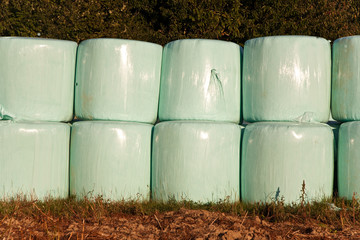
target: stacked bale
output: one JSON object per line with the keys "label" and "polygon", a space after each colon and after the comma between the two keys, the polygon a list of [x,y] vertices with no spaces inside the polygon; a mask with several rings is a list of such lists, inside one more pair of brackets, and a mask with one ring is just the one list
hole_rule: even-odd
{"label": "stacked bale", "polygon": [[[279,201],[283,199],[286,203],[297,202],[303,196],[306,201],[320,198],[332,196],[334,167],[333,158],[333,139],[331,130],[326,124],[279,122],[260,122],[251,124],[246,127],[243,141],[242,168],[241,177],[242,199],[247,202],[256,202],[260,201],[264,202]],[[301,196],[302,184],[305,183],[305,195]]]}
{"label": "stacked bale", "polygon": [[359,198],[360,187],[359,182],[359,162],[360,158],[359,151],[359,134],[360,108],[358,103],[360,94],[359,90],[360,76],[359,67],[360,61],[360,40],[359,36],[354,36],[337,39],[333,45],[332,92],[332,112],[333,118],[342,122],[353,121],[341,124],[339,132],[338,157],[338,189],[340,197],[344,197],[350,200],[354,197]]}
{"label": "stacked bale", "polygon": [[244,201],[250,202],[282,200],[286,203],[298,202],[300,200],[312,200],[331,196],[333,187],[333,170],[334,166],[333,149],[333,135],[330,127],[320,123],[329,121],[330,105],[331,63],[330,44],[326,39],[304,36],[276,36],[252,39],[247,41],[244,48],[243,83],[244,120],[250,122],[262,122],[248,125],[245,130],[242,148],[241,179],[241,196]]}
{"label": "stacked bale", "polygon": [[71,193],[78,195],[79,197],[88,196],[102,196],[106,199],[118,200],[125,199],[134,199],[139,197],[141,199],[148,199],[150,191],[150,175],[151,139],[152,125],[148,124],[113,121],[82,121],[73,123],[71,144],[70,185]]}
{"label": "stacked bale", "polygon": [[65,122],[72,120],[73,110],[73,98],[76,52],[77,46],[76,42],[47,39],[12,37],[0,37],[0,120],[0,150],[0,194],[0,198],[11,198],[21,195],[27,197],[43,199],[49,197],[64,198],[68,196],[69,146],[70,127]]}
{"label": "stacked bale", "polygon": [[[162,46],[150,43],[138,41],[115,39],[92,39],[81,42],[78,49],[75,90],[75,113],[77,118],[90,121],[82,121],[74,123],[71,136],[70,177],[70,192],[80,197],[86,196],[91,197],[100,195],[109,200],[149,199],[150,193],[150,162],[152,124],[156,121],[157,115],[162,52]],[[106,121],[93,121],[95,120],[108,120]]]}
{"label": "stacked bale", "polygon": [[76,74],[75,101],[75,114],[79,119],[88,120],[115,120],[150,123],[155,123],[157,115],[160,81],[160,77],[162,50],[162,46],[151,43],[138,41],[117,39],[90,39],[80,43],[78,50],[78,54]]}
{"label": "stacked bale", "polygon": [[166,201],[170,199],[203,202],[227,200],[232,201],[239,200],[239,165],[241,128],[238,124],[240,120],[241,82],[241,60],[242,48],[235,43],[213,40],[189,39],[170,42],[164,48],[162,66],[160,98],[159,107],[159,118],[161,122],[155,126],[153,138],[152,169],[152,196],[154,200]]}
{"label": "stacked bale", "polygon": [[10,199],[18,196],[22,196],[33,199],[44,199],[48,197],[59,198],[67,198],[69,193],[69,184],[68,180],[69,164],[69,150],[70,126],[64,123],[46,122],[22,122],[0,121],[0,181],[1,187],[0,195],[2,199]]}

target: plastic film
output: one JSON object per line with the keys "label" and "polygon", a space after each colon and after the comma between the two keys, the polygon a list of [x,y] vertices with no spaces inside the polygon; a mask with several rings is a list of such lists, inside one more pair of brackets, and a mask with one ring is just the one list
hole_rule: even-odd
{"label": "plastic film", "polygon": [[100,195],[106,199],[115,200],[148,200],[150,196],[150,163],[151,139],[152,125],[147,124],[111,121],[84,121],[74,123],[72,128],[71,139],[70,176],[70,192],[78,197],[96,197]]}
{"label": "plastic film", "polygon": [[339,132],[338,159],[338,191],[340,197],[344,197],[351,201],[354,193],[356,198],[359,199],[360,187],[360,146],[360,122],[349,122],[347,123],[341,124]]}
{"label": "plastic film", "polygon": [[172,122],[164,122],[156,125],[154,129],[153,142],[152,165],[152,189],[153,199],[157,200],[166,201],[170,199],[181,200],[190,200],[198,202],[216,202],[222,200],[234,201],[239,200],[239,168],[241,127],[235,124],[227,123],[183,121],[174,121]]}
{"label": "plastic film", "polygon": [[9,121],[0,121],[0,195],[1,199],[15,198],[19,195],[25,196],[29,199],[38,199],[43,200],[48,197],[59,198],[64,198],[68,197],[69,189],[68,173],[69,169],[69,152],[70,126],[62,123],[49,123],[45,122],[39,123],[16,123]]}
{"label": "plastic film", "polygon": [[73,112],[73,99],[76,55],[77,43],[70,41],[35,38],[11,37],[0,37],[0,119],[39,121],[68,121],[72,120]]}
{"label": "plastic film", "polygon": [[151,43],[131,40],[111,39],[90,39],[80,43],[78,51],[77,64],[77,70],[75,92],[75,113],[78,118],[83,119],[93,119],[114,120],[133,121],[150,123],[154,123],[157,118],[162,52],[162,46]]}
{"label": "plastic film", "polygon": [[360,106],[358,103],[360,100],[360,73],[359,69],[360,63],[360,36],[353,36],[337,39],[333,45],[332,68],[332,114],[333,118],[339,121],[347,121],[360,120]]}
{"label": "plastic film", "polygon": [[241,47],[234,43],[216,40],[192,39],[179,40],[168,43],[164,48],[162,66],[161,84],[159,110],[159,118],[161,121],[170,120],[208,120],[232,122],[239,123],[240,121],[241,77]]}
{"label": "plastic film", "polygon": [[260,123],[249,124],[245,129],[242,145],[241,184],[241,192],[242,200],[246,202],[267,202],[284,200],[286,204],[297,202],[301,199],[303,182],[305,183],[305,195],[303,195],[305,201],[320,200],[324,197],[331,197],[333,188],[334,163],[333,156],[333,134],[331,128],[325,124],[315,123],[284,123],[278,122],[268,123]]}
{"label": "plastic film", "polygon": [[264,121],[289,121],[312,122],[327,122],[329,118],[330,108],[331,61],[330,44],[327,40],[318,37],[300,36],[272,36],[253,39],[246,41],[244,49],[243,82],[243,108],[244,120],[249,122]]}

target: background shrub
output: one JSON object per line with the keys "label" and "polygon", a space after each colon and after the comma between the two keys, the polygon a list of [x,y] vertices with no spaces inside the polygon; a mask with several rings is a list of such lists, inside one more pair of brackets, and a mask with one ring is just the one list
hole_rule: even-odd
{"label": "background shrub", "polygon": [[79,42],[86,39],[106,37],[132,39],[158,43],[163,45],[173,40],[185,38],[206,38],[228,40],[243,45],[246,40],[257,37],[275,35],[310,35],[322,37],[331,40],[346,36],[359,34],[360,30],[359,17],[360,1],[354,0],[288,0],[284,1],[266,0],[144,0],[38,0],[32,1],[22,0],[0,0],[0,36],[23,36],[34,37],[39,36],[49,38],[73,40]]}

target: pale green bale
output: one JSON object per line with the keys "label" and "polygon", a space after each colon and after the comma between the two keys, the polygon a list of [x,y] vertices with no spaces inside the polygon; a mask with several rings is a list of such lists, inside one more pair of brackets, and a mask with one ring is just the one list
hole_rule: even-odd
{"label": "pale green bale", "polygon": [[94,197],[101,196],[105,199],[117,201],[122,200],[148,200],[150,196],[150,173],[151,141],[152,125],[148,124],[126,122],[110,121],[81,121],[73,124],[71,136],[70,179],[70,193],[75,195],[80,198],[85,196],[90,197]]}
{"label": "pale green bale", "polygon": [[156,125],[154,129],[153,141],[152,164],[152,195],[155,200],[167,201],[170,199],[174,199],[178,201],[185,200],[191,200],[197,202],[217,202],[223,200],[227,200],[231,202],[239,200],[240,180],[239,182],[240,166],[240,149],[241,127],[231,123],[191,121],[173,121],[171,122],[163,122]]}
{"label": "pale green bale", "polygon": [[70,126],[64,123],[34,122],[20,122],[0,121],[0,198],[5,199],[15,198],[18,196],[25,196],[29,199],[38,199],[43,200],[48,197],[57,198],[67,198],[69,193],[69,154]]}
{"label": "pale green bale", "polygon": [[273,36],[269,37],[256,38],[246,41],[244,49],[243,78],[243,108],[244,120],[249,122],[266,121],[290,121],[327,122],[330,114],[331,56],[330,42],[322,38],[306,36]]}
{"label": "pale green bale", "polygon": [[[241,184],[241,192],[242,200],[246,202],[268,202],[284,200],[285,203],[289,204],[293,202],[299,203],[302,195],[306,201],[320,200],[325,197],[331,197],[333,190],[334,166],[333,133],[331,128],[325,124],[313,123],[260,122],[247,125],[245,129],[242,145]],[[301,191],[305,182],[305,196]]]}
{"label": "pale green bale", "polygon": [[333,43],[332,66],[332,100],[331,104],[333,118],[339,121],[352,121],[360,120],[360,104],[359,106],[360,99],[360,36],[353,36],[351,37],[346,37],[338,39]]}
{"label": "pale green bale", "polygon": [[159,113],[159,118],[161,121],[172,120],[202,120],[221,121],[239,123],[241,111],[241,47],[235,43],[216,40],[194,39],[186,39],[184,40],[179,40],[168,43],[164,48],[162,63],[161,88],[160,92]]}
{"label": "pale green bale", "polygon": [[91,119],[132,121],[150,123],[155,123],[157,118],[162,52],[162,46],[152,43],[139,41],[118,39],[90,39],[80,43],[78,50],[75,95],[75,113],[78,118],[83,119]]}
{"label": "pale green bale", "polygon": [[0,119],[26,120],[33,121],[71,121],[73,116],[73,103],[74,87],[75,67],[77,44],[76,42],[60,40],[36,38],[10,37],[0,37]]}

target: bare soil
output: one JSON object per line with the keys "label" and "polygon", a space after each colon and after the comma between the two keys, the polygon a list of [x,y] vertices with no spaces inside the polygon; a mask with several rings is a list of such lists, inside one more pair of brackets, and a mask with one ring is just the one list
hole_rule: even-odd
{"label": "bare soil", "polygon": [[295,217],[294,219],[280,222],[273,222],[262,220],[257,216],[250,216],[246,213],[242,216],[237,216],[230,213],[212,212],[204,210],[190,210],[182,208],[179,210],[153,214],[149,215],[133,214],[115,214],[110,217],[108,216],[96,218],[77,218],[73,219],[65,217],[61,217],[55,218],[45,214],[39,210],[37,215],[6,216],[0,220],[0,239],[199,239],[251,239],[258,240],[273,239],[277,240],[286,239],[360,239],[360,227],[358,222],[352,223],[344,222],[337,226],[333,226],[327,225],[315,219],[302,219]]}

